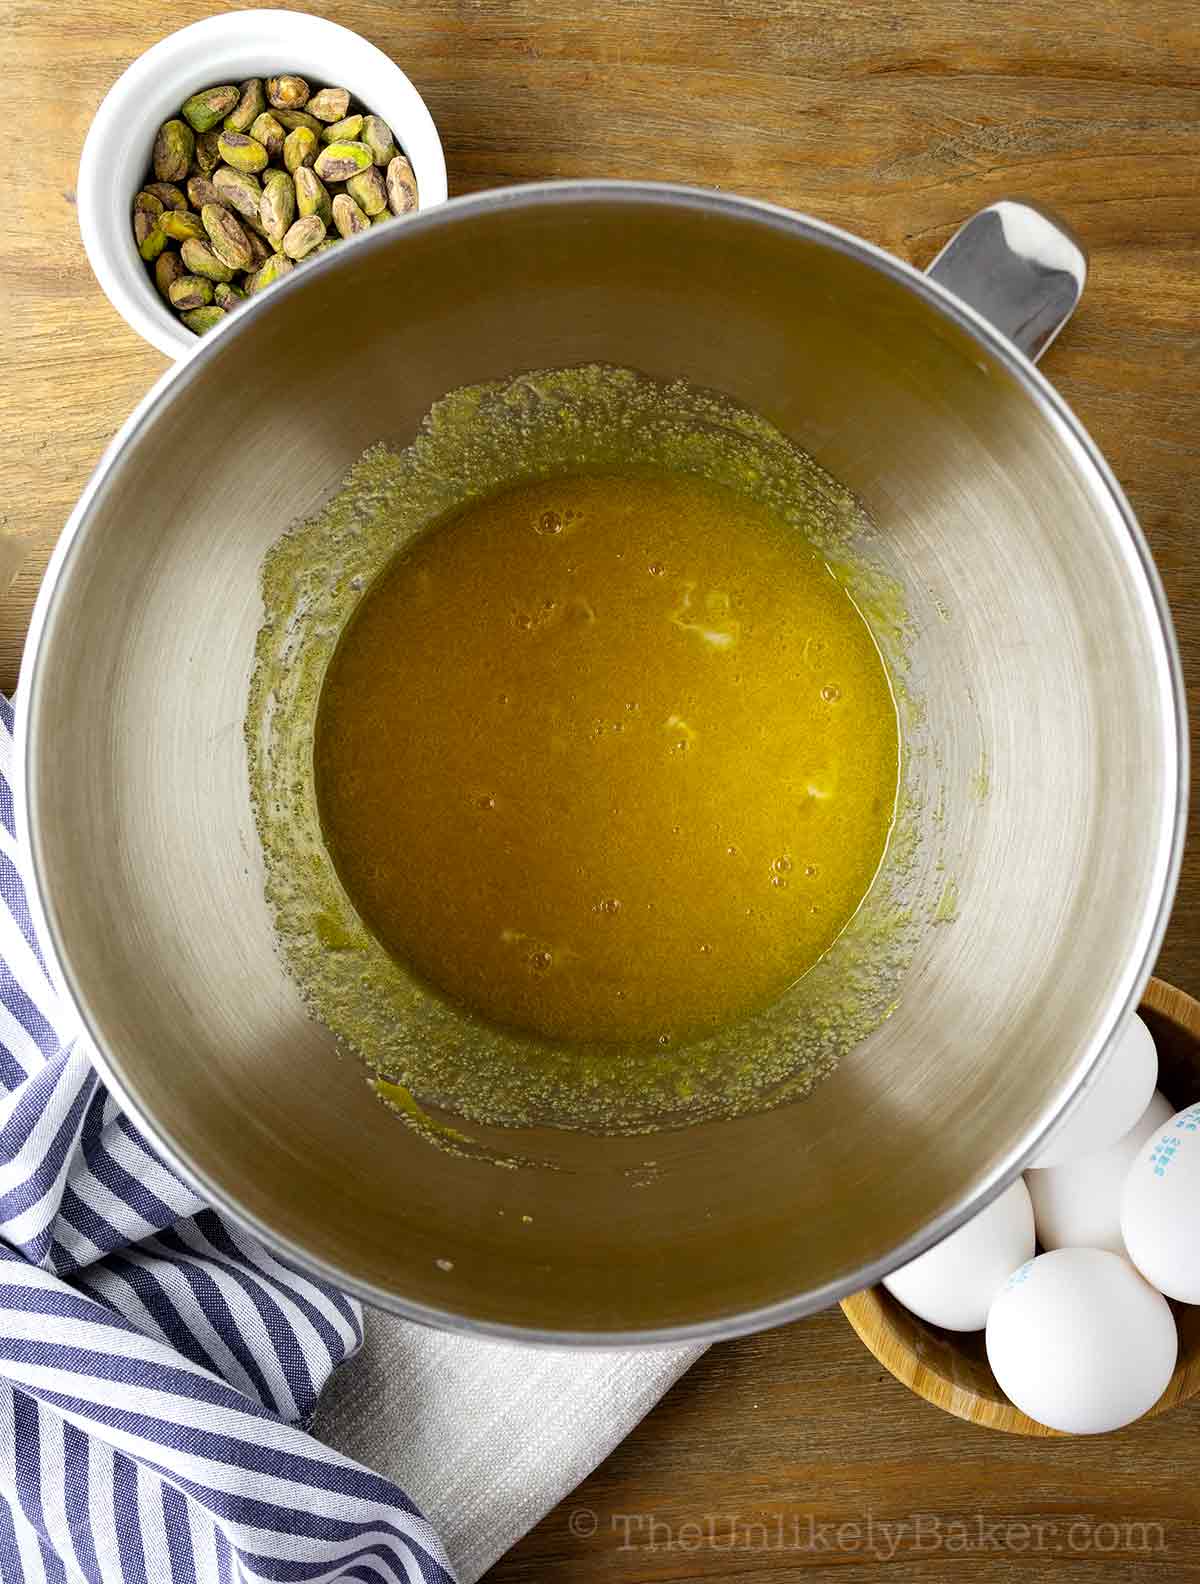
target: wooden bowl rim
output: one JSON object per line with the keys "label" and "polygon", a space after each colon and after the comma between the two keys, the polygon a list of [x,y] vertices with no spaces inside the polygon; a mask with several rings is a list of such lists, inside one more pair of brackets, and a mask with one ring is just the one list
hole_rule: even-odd
{"label": "wooden bowl rim", "polygon": [[[843,1313],[867,1349],[896,1379],[930,1404],[969,1422],[1006,1433],[1035,1437],[1064,1437],[1067,1433],[1039,1424],[1010,1403],[987,1399],[970,1387],[956,1383],[921,1359],[897,1328],[883,1301],[886,1290],[880,1285],[859,1292],[841,1301]],[[1164,981],[1150,978],[1138,1010],[1150,1010],[1200,1042],[1200,1001]],[[1200,1391],[1200,1349],[1194,1355],[1181,1357],[1162,1396],[1143,1418],[1154,1417],[1184,1402]]]}

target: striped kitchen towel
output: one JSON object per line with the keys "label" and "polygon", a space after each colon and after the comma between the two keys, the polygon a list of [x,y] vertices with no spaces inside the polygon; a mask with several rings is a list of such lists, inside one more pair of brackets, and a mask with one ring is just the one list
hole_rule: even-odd
{"label": "striped kitchen towel", "polygon": [[32,928],[15,837],[10,775],[13,715],[0,698],[0,1581],[4,1584],[223,1584],[227,1581],[450,1581],[453,1577],[439,1538],[399,1486],[314,1440],[304,1429],[331,1374],[362,1342],[359,1305],[278,1258],[206,1207],[168,1168],[108,1096],[89,1063],[86,1039],[54,990]]}

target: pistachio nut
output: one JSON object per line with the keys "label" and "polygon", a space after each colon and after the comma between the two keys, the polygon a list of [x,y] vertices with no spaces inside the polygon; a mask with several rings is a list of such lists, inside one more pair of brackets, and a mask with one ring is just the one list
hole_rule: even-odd
{"label": "pistachio nut", "polygon": [[403,155],[397,155],[388,163],[385,182],[389,206],[393,215],[403,215],[418,208],[418,196],[416,180],[411,164]]}
{"label": "pistachio nut", "polygon": [[368,229],[370,223],[367,217],[352,197],[343,192],[336,195],[332,201],[332,214],[334,225],[342,237],[350,237]]}
{"label": "pistachio nut", "polygon": [[292,180],[285,172],[273,171],[268,173],[260,206],[260,215],[266,236],[277,249],[296,216],[296,191]]}
{"label": "pistachio nut", "polygon": [[181,115],[198,134],[211,130],[233,110],[239,101],[239,90],[231,85],[224,85],[203,90],[189,97],[181,107]]}
{"label": "pistachio nut", "polygon": [[169,286],[185,272],[179,253],[172,250],[162,252],[154,262],[154,275],[157,288],[164,297],[169,297]]}
{"label": "pistachio nut", "polygon": [[182,322],[195,333],[202,335],[212,329],[226,317],[224,309],[219,306],[204,306],[181,314]]}
{"label": "pistachio nut", "polygon": [[269,158],[267,150],[262,143],[246,134],[223,131],[219,134],[218,145],[222,159],[230,166],[244,173],[255,173],[266,167]]}
{"label": "pistachio nut", "polygon": [[293,177],[299,216],[318,214],[327,226],[331,223],[331,200],[327,189],[311,167],[301,166],[295,172]]}
{"label": "pistachio nut", "polygon": [[362,114],[355,114],[346,117],[324,128],[321,133],[321,139],[325,144],[358,139],[363,128],[364,118]]}
{"label": "pistachio nut", "polygon": [[194,174],[187,181],[187,195],[189,204],[194,211],[200,210],[205,203],[215,202],[219,203],[224,202],[222,194],[210,178]]}
{"label": "pistachio nut", "polygon": [[327,238],[319,244],[310,257],[314,257],[332,248],[342,239],[337,236],[327,237]]}
{"label": "pistachio nut", "polygon": [[256,176],[222,165],[214,172],[212,180],[219,195],[219,201],[238,212],[242,216],[255,222],[259,220],[262,189]]}
{"label": "pistachio nut", "polygon": [[319,145],[315,134],[305,127],[299,127],[287,134],[283,149],[283,159],[286,170],[291,173],[302,167],[312,165],[316,159]]}
{"label": "pistachio nut", "polygon": [[214,282],[226,283],[232,280],[234,271],[217,257],[208,243],[189,238],[181,246],[181,256],[183,265],[189,274],[201,276]]}
{"label": "pistachio nut", "polygon": [[175,118],[164,123],[160,128],[155,140],[152,159],[155,178],[159,181],[170,182],[181,182],[187,177],[195,146],[195,135],[191,127],[181,119]]}
{"label": "pistachio nut", "polygon": [[143,190],[158,199],[163,209],[185,210],[188,206],[184,192],[180,187],[172,183],[164,182],[154,182],[147,185]]}
{"label": "pistachio nut", "polygon": [[159,218],[163,212],[163,206],[158,197],[144,190],[136,195],[133,208],[133,228],[136,242],[139,248],[156,226]]}
{"label": "pistachio nut", "polygon": [[247,293],[256,294],[268,287],[295,267],[293,261],[281,254],[277,253],[271,256],[247,282]]}
{"label": "pistachio nut", "polygon": [[189,238],[204,239],[205,232],[199,217],[187,210],[165,210],[158,220],[158,227],[169,240],[181,242]]}
{"label": "pistachio nut", "polygon": [[180,275],[169,284],[168,295],[171,304],[178,310],[187,310],[205,306],[212,301],[212,282],[202,277],[185,273]]}
{"label": "pistachio nut", "polygon": [[253,261],[253,256],[246,233],[231,210],[219,203],[205,205],[201,211],[201,221],[213,251],[220,260],[232,270],[249,270]]}
{"label": "pistachio nut", "polygon": [[166,248],[168,243],[168,238],[161,228],[160,224],[156,223],[137,244],[139,253],[142,259],[148,263],[156,261]]}
{"label": "pistachio nut", "polygon": [[289,257],[297,261],[302,259],[315,250],[324,239],[326,234],[325,222],[315,213],[296,220],[288,230],[283,239],[283,252]]}
{"label": "pistachio nut", "polygon": [[255,119],[265,110],[266,102],[263,81],[258,78],[251,78],[240,84],[238,101],[234,109],[225,117],[224,126],[226,130],[245,133],[249,132]]}
{"label": "pistachio nut", "polygon": [[391,128],[379,117],[369,113],[364,120],[360,138],[371,149],[374,161],[377,166],[385,168],[398,152]]}
{"label": "pistachio nut", "polygon": [[310,94],[309,84],[301,77],[292,73],[266,78],[265,86],[268,103],[273,106],[286,109],[300,109],[307,104]]}
{"label": "pistachio nut", "polygon": [[314,168],[323,181],[330,182],[342,181],[367,168],[373,163],[371,152],[365,143],[354,141],[344,141],[328,144],[317,157]]}
{"label": "pistachio nut", "polygon": [[350,94],[345,88],[328,87],[311,96],[305,107],[310,115],[316,117],[319,121],[332,124],[346,117],[349,108]]}
{"label": "pistachio nut", "polygon": [[345,185],[345,191],[359,206],[368,215],[372,217],[386,210],[388,205],[386,186],[383,173],[376,164],[349,178]]}
{"label": "pistachio nut", "polygon": [[257,269],[272,256],[273,250],[269,243],[260,232],[253,230],[247,230],[247,240],[249,244],[252,257],[251,270]]}
{"label": "pistachio nut", "polygon": [[323,131],[323,124],[313,115],[309,114],[306,110],[286,109],[274,106],[273,111],[276,118],[285,129],[290,131],[302,126],[306,127],[318,135]]}
{"label": "pistachio nut", "polygon": [[192,166],[195,171],[204,176],[210,176],[220,163],[219,136],[216,131],[208,131],[197,136]]}
{"label": "pistachio nut", "polygon": [[213,295],[215,304],[225,310],[230,311],[245,299],[245,293],[240,287],[231,283],[222,282],[215,285]]}
{"label": "pistachio nut", "polygon": [[248,135],[264,145],[267,151],[269,162],[277,162],[282,154],[286,134],[284,129],[271,111],[265,109],[255,120]]}

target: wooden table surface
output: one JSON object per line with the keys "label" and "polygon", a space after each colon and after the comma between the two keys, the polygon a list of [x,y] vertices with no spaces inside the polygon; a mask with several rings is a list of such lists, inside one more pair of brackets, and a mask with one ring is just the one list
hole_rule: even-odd
{"label": "wooden table surface", "polygon": [[[598,176],[661,178],[722,187],[806,210],[924,265],[970,212],[1005,195],[1043,199],[1069,215],[1091,252],[1091,278],[1081,311],[1042,365],[1103,447],[1141,516],[1175,612],[1193,706],[1200,679],[1200,584],[1195,503],[1200,496],[1200,16],[1195,0],[1087,0],[1067,8],[1016,0],[859,0],[837,5],[798,0],[406,0],[403,5],[327,0],[324,13],[365,33],[402,63],[426,98],[444,138],[453,194],[526,179]],[[785,1329],[712,1349],[605,1465],[496,1568],[498,1581],[632,1581],[730,1577],[836,1579],[1052,1580],[1068,1561],[1101,1582],[1200,1579],[1200,1403],[1109,1438],[1032,1444],[966,1426],[923,1404],[883,1374],[834,1310]],[[118,71],[164,32],[209,13],[211,5],[94,0],[82,14],[35,0],[0,0],[10,116],[0,257],[0,590],[0,687],[12,688],[30,607],[51,545],[104,445],[165,362],[130,331],[102,297],[81,251],[73,205],[77,158],[91,114]],[[1200,991],[1200,853],[1193,841],[1158,972]]]}

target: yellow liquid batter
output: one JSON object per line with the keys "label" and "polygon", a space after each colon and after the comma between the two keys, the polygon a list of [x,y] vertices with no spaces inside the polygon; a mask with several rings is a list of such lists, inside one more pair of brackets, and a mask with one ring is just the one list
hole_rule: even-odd
{"label": "yellow liquid batter", "polygon": [[855,605],[817,554],[765,508],[727,489],[687,476],[575,476],[529,484],[477,501],[406,548],[369,589],[339,642],[325,677],[315,733],[316,786],[324,837],[349,898],[384,948],[447,998],[493,1023],[560,1041],[678,1041],[720,1027],[774,1000],[822,955],[856,909],[878,868],[893,817],[899,757],[896,710],[879,652]]}

